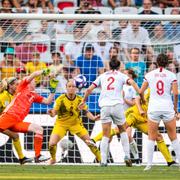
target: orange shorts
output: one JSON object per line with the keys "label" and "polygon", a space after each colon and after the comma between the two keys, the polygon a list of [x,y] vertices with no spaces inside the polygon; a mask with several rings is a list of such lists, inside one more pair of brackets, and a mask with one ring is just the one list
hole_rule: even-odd
{"label": "orange shorts", "polygon": [[31,123],[19,121],[15,119],[15,118],[10,115],[6,114],[2,114],[0,117],[0,131],[3,131],[8,129],[13,131],[16,132],[21,132],[23,133],[28,132],[28,128]]}

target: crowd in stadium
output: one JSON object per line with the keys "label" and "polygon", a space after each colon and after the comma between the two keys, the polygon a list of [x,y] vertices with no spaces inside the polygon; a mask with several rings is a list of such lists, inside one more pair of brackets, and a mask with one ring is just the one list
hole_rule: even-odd
{"label": "crowd in stadium", "polygon": [[[87,76],[89,85],[95,79],[96,75],[108,69],[108,61],[112,58],[116,57],[121,60],[121,69],[128,68],[136,69],[138,76],[138,84],[141,85],[143,77],[148,68],[156,67],[155,59],[159,53],[164,53],[168,56],[169,62],[168,68],[179,76],[179,61],[177,52],[179,48],[178,38],[180,37],[180,26],[179,22],[168,22],[150,21],[146,22],[134,21],[130,22],[126,21],[113,22],[103,21],[97,21],[93,22],[89,21],[78,21],[74,22],[64,21],[44,21],[7,20],[0,19],[0,26],[1,51],[0,56],[1,78],[14,76],[15,74],[24,72],[31,73],[36,70],[41,69],[47,66],[60,66],[64,65],[62,76],[59,77],[63,83],[61,83],[59,91],[64,91],[64,85],[68,76],[72,77],[81,72]],[[145,0],[126,1],[124,0],[84,0],[78,1],[72,0],[46,1],[30,0],[26,1],[14,0],[1,0],[1,13],[66,13],[64,10],[68,8],[73,8],[75,13],[93,13],[97,14],[104,13],[101,8],[104,7],[111,9],[111,13],[118,13],[118,8],[122,8],[119,13],[142,14],[173,14],[175,15],[180,13],[179,0],[166,1],[162,0],[157,1]],[[89,62],[83,63],[90,59],[96,64],[93,68],[89,67]],[[43,87],[47,83],[40,84],[37,80],[37,86]],[[129,42],[133,42],[131,45]]]}

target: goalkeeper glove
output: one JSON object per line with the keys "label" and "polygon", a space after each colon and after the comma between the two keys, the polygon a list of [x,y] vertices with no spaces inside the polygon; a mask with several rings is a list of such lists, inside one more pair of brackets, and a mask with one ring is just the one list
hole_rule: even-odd
{"label": "goalkeeper glove", "polygon": [[53,78],[52,80],[51,78],[49,85],[49,89],[51,93],[55,93],[57,86],[59,81],[58,80]]}
{"label": "goalkeeper glove", "polygon": [[48,68],[44,68],[46,69],[43,69],[42,75],[46,76],[50,74],[50,69]]}

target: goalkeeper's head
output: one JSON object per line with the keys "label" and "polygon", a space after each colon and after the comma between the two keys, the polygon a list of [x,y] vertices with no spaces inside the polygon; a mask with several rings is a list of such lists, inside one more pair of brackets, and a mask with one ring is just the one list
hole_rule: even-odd
{"label": "goalkeeper's head", "polygon": [[15,77],[11,77],[7,78],[6,82],[7,80],[7,91],[11,94],[13,95],[16,91],[16,90],[18,83],[19,83],[17,78]]}

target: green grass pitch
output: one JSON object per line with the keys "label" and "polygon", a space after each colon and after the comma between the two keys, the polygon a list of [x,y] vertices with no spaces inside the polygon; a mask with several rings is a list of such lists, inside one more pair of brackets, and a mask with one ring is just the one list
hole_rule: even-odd
{"label": "green grass pitch", "polygon": [[39,165],[22,165],[24,166],[16,165],[0,165],[0,180],[10,180],[14,179],[19,180],[25,179],[26,180],[33,180],[37,179],[42,180],[58,179],[65,180],[116,180],[114,179],[121,180],[180,180],[180,169],[177,167],[155,166],[149,172],[143,172],[144,166],[136,167],[114,166],[102,167],[90,165],[62,165],[49,166]]}

